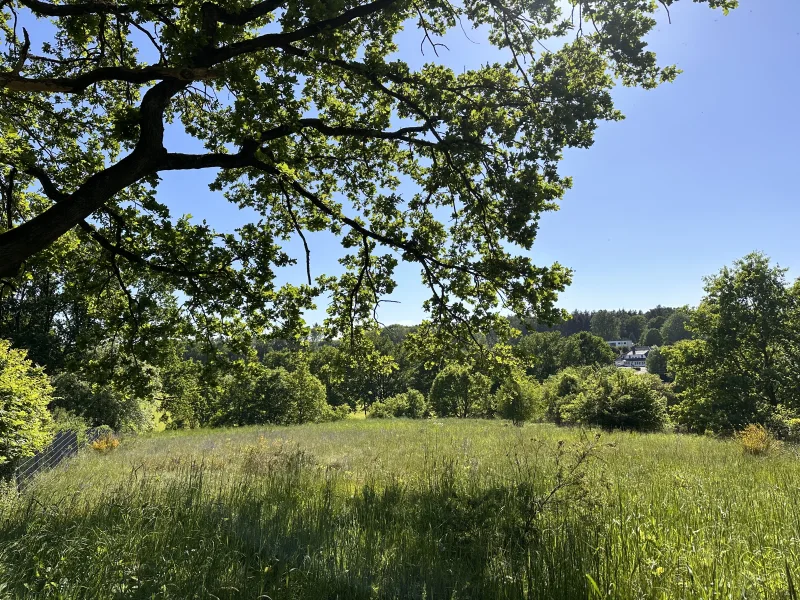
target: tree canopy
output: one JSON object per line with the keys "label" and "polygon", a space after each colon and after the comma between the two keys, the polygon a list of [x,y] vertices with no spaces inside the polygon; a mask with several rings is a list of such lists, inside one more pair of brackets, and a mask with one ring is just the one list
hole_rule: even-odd
{"label": "tree canopy", "polygon": [[619,339],[620,335],[620,318],[611,311],[603,310],[595,312],[591,319],[591,333],[606,340],[612,340]]}
{"label": "tree canopy", "polygon": [[706,278],[705,297],[691,317],[690,328],[698,339],[682,342],[664,349],[667,357],[667,371],[673,373],[683,400],[679,418],[691,429],[730,432],[751,423],[767,424],[777,415],[798,412],[798,379],[800,327],[798,304],[799,284],[790,285],[786,277],[786,269],[770,264],[769,258],[760,253],[751,253],[713,276]]}
{"label": "tree canopy", "polygon": [[[565,147],[590,147],[598,121],[621,119],[609,95],[615,81],[650,88],[677,75],[673,66],[660,67],[643,39],[654,28],[657,3],[575,0],[570,7],[556,0],[468,0],[458,3],[436,0],[243,0],[221,3],[200,0],[108,2],[88,0],[57,4],[39,0],[6,0],[0,11],[0,191],[0,273],[4,290],[17,290],[39,270],[57,273],[80,246],[87,246],[89,276],[76,280],[83,294],[111,294],[123,303],[125,320],[141,327],[154,296],[177,297],[200,341],[217,332],[288,330],[297,336],[301,313],[320,297],[331,298],[328,325],[334,335],[374,321],[375,308],[395,287],[393,272],[399,260],[416,263],[431,295],[425,306],[433,323],[468,333],[502,307],[546,321],[557,316],[556,294],[570,283],[571,271],[560,265],[535,265],[526,253],[535,241],[540,213],[554,209],[571,182],[558,168]],[[212,188],[257,216],[232,234],[172,213],[169,200],[158,193],[160,173],[199,169],[216,170]],[[458,73],[436,58],[446,33],[474,27],[502,52],[505,59]],[[346,250],[343,276],[313,275],[306,233],[332,231]],[[195,140],[196,153],[177,152],[164,141],[167,128],[175,128]],[[300,262],[307,283],[276,285],[276,271]],[[284,245],[292,236],[304,241],[306,256],[289,256]],[[430,60],[414,69],[402,57],[421,49]],[[409,48],[398,34],[402,29],[416,29],[419,39]],[[729,10],[736,0],[707,0],[711,7]],[[400,193],[401,181],[413,191]]]}

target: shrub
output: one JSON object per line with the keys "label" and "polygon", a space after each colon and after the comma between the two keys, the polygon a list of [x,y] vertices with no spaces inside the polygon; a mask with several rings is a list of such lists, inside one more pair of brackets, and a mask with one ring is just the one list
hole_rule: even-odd
{"label": "shrub", "polygon": [[510,378],[501,385],[496,395],[496,404],[498,412],[503,418],[511,420],[515,424],[519,425],[534,418],[540,412],[540,398],[539,387],[533,380],[521,375]]}
{"label": "shrub", "polygon": [[69,411],[59,408],[55,408],[52,412],[53,426],[54,432],[69,431],[76,432],[78,446],[83,447],[87,442],[87,431],[90,427],[89,423],[84,418]]}
{"label": "shrub", "polygon": [[[53,377],[52,382],[54,389],[54,405],[86,419],[91,426],[108,425],[116,430],[145,431],[153,429],[155,422],[154,410],[156,389],[161,385],[156,380],[151,391],[143,390],[125,384],[122,376],[111,383],[99,383],[86,380],[81,373],[63,372]],[[158,375],[153,371],[154,379]]]}
{"label": "shrub", "polygon": [[430,416],[430,410],[423,394],[416,390],[408,390],[408,391],[372,404],[367,416],[370,418],[388,418],[395,417],[422,418]]}
{"label": "shrub", "polygon": [[746,454],[757,455],[763,455],[769,453],[775,446],[777,442],[770,432],[762,425],[758,424],[748,424],[742,431],[738,432],[735,437],[742,449]]}
{"label": "shrub", "polygon": [[779,405],[770,412],[764,421],[764,425],[768,432],[778,440],[785,440],[789,442],[796,443],[800,442],[800,413],[783,405]]}
{"label": "shrub", "polygon": [[367,416],[369,418],[393,418],[394,414],[388,405],[383,401],[378,401],[371,404]]}
{"label": "shrub", "polygon": [[169,368],[162,371],[162,389],[159,395],[160,408],[162,412],[160,419],[165,425],[167,429],[174,430],[193,428],[199,426],[205,398],[204,390],[200,380],[201,366],[196,360],[182,360],[177,362]]}
{"label": "shrub", "polygon": [[111,433],[105,433],[93,441],[91,445],[93,449],[101,453],[105,453],[115,449],[119,446],[119,439]]}
{"label": "shrub", "polygon": [[787,425],[788,432],[787,430],[786,440],[793,443],[800,444],[800,418],[793,418],[788,421]]}
{"label": "shrub", "polygon": [[568,368],[549,378],[541,388],[541,400],[545,413],[545,419],[558,424],[562,424],[561,406],[570,398],[579,392],[581,387],[581,382],[590,377],[593,370],[587,366],[580,368]]}
{"label": "shrub", "polygon": [[219,409],[212,423],[219,425],[240,425],[265,423],[284,424],[296,424],[313,421],[330,420],[332,413],[326,401],[326,392],[325,387],[318,378],[312,375],[305,364],[299,364],[294,371],[290,372],[283,368],[268,369],[257,363],[239,363],[237,372],[228,376],[223,383]]}
{"label": "shrub", "polygon": [[404,394],[407,400],[407,408],[405,416],[412,418],[424,418],[430,416],[430,412],[428,404],[423,394],[417,390],[411,389]]}
{"label": "shrub", "polygon": [[438,416],[444,417],[453,416],[465,418],[472,416],[492,416],[487,414],[487,404],[491,402],[490,394],[491,382],[485,375],[478,373],[472,373],[468,367],[454,363],[449,363],[436,377],[432,385],[430,395],[430,404]]}
{"label": "shrub", "polygon": [[346,419],[351,414],[351,409],[348,404],[344,404],[337,406],[333,406],[326,404],[320,417],[318,422],[332,422]]}
{"label": "shrub", "polygon": [[667,405],[670,392],[656,375],[636,373],[630,370],[607,367],[599,369],[569,369],[546,381],[543,391],[543,401],[547,407],[547,413],[556,422],[599,426],[604,428],[649,431],[661,430],[667,423]]}
{"label": "shrub", "polygon": [[46,446],[51,438],[51,419],[47,407],[52,398],[52,386],[42,369],[33,365],[28,359],[25,351],[12,348],[10,342],[0,339],[0,479],[4,479],[12,473],[18,460],[31,455]]}

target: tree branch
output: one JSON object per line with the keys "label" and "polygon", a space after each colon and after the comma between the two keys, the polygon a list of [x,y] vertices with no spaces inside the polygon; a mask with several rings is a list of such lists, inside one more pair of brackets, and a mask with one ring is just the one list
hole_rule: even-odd
{"label": "tree branch", "polygon": [[309,24],[294,31],[282,33],[269,33],[222,47],[215,51],[209,52],[199,66],[210,66],[231,58],[260,50],[282,46],[308,38],[326,31],[342,27],[362,17],[370,15],[387,8],[399,0],[376,0],[370,3],[347,10],[335,17]]}
{"label": "tree branch", "polygon": [[0,89],[19,92],[35,92],[76,94],[84,91],[91,85],[105,81],[122,81],[141,84],[158,80],[175,80],[184,82],[213,80],[219,76],[218,72],[208,68],[173,68],[154,65],[136,69],[123,67],[101,67],[73,77],[63,78],[27,78],[12,72],[0,73]]}
{"label": "tree branch", "polygon": [[175,8],[175,3],[136,3],[116,5],[110,2],[100,1],[94,2],[90,1],[81,3],[57,5],[37,0],[19,0],[20,3],[36,15],[40,16],[59,17],[76,16],[97,15],[101,14],[122,15],[144,10]]}
{"label": "tree branch", "polygon": [[265,16],[284,5],[287,0],[266,0],[238,12],[232,12],[223,7],[218,4],[206,2],[207,7],[213,7],[207,9],[212,16],[220,23],[239,26],[244,25],[258,18]]}
{"label": "tree branch", "polygon": [[170,275],[181,277],[194,277],[214,273],[214,271],[194,271],[186,269],[180,269],[167,265],[152,262],[112,242],[104,236],[94,227],[85,220],[79,221],[79,227],[91,237],[97,244],[108,252],[113,256],[121,256],[131,263],[145,267],[153,271]]}

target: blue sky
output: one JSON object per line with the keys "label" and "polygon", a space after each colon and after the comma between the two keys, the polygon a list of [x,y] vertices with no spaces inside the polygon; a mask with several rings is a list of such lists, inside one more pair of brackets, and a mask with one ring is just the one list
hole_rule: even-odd
{"label": "blue sky", "polygon": [[[613,308],[644,309],[657,305],[696,305],[702,296],[702,278],[754,249],[764,251],[783,266],[790,267],[790,276],[800,275],[800,238],[794,233],[800,220],[797,187],[800,132],[800,3],[796,0],[741,0],[741,7],[727,16],[684,0],[671,8],[672,25],[663,20],[649,40],[663,64],[675,63],[684,71],[675,82],[650,91],[617,87],[614,100],[627,118],[619,123],[601,123],[592,149],[568,151],[561,171],[574,177],[574,186],[565,196],[560,211],[542,216],[540,235],[531,253],[538,265],[559,262],[574,269],[574,284],[562,295],[559,304],[567,310]],[[178,214],[188,212],[222,230],[231,230],[249,217],[206,188],[212,173],[165,173],[159,194]],[[485,63],[492,47],[477,34],[452,36],[440,57],[420,56],[417,31],[407,33],[404,58],[416,66],[427,60],[439,60],[458,70]],[[382,322],[416,323],[424,317],[420,304],[427,296],[415,266],[398,267],[398,290],[391,298],[401,303],[384,305],[380,313]],[[340,245],[331,235],[319,234],[310,238],[313,276],[339,272]],[[171,135],[170,150],[192,150],[178,134]],[[288,278],[299,283],[305,278],[302,262]],[[325,306],[307,316],[313,322],[323,319]]]}

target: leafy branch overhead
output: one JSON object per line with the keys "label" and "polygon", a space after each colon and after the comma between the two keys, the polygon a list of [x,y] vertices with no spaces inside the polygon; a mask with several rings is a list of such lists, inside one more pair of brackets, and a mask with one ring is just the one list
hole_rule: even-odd
{"label": "leafy branch overhead", "polygon": [[[675,67],[659,67],[643,39],[655,24],[654,14],[675,4],[609,0],[466,0],[455,4],[444,0],[282,0],[214,2],[78,1],[59,4],[35,0],[1,1],[2,53],[0,60],[0,185],[3,189],[0,225],[0,277],[12,287],[43,251],[79,241],[96,246],[116,282],[134,302],[144,277],[182,294],[190,311],[234,320],[243,314],[259,326],[292,321],[322,293],[332,297],[330,325],[336,333],[373,320],[375,307],[394,289],[393,273],[399,259],[416,263],[431,294],[426,306],[434,323],[476,326],[501,308],[554,319],[556,294],[570,283],[570,271],[558,264],[537,267],[529,256],[542,211],[554,210],[571,181],[557,170],[565,147],[590,147],[598,121],[621,119],[609,95],[615,80],[648,88],[675,77]],[[170,199],[157,194],[160,172],[215,168],[214,188],[238,206],[254,210],[259,218],[230,235],[170,214]],[[500,61],[458,73],[446,65],[446,34],[484,36],[502,51]],[[346,274],[315,278],[306,233],[332,231],[351,254],[342,259]],[[166,146],[166,127],[181,127],[204,151],[189,155]],[[276,287],[275,270],[302,261],[307,285]],[[288,256],[282,248],[294,235],[302,240],[306,256]],[[428,62],[416,70],[402,59],[422,50]],[[708,0],[709,6],[729,10],[735,0]]]}

